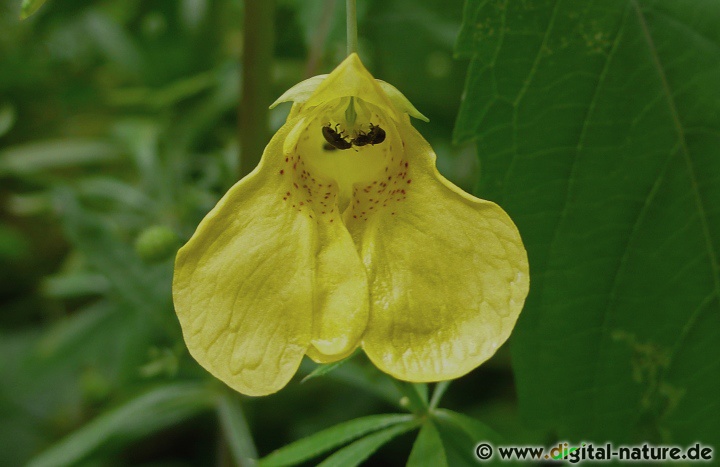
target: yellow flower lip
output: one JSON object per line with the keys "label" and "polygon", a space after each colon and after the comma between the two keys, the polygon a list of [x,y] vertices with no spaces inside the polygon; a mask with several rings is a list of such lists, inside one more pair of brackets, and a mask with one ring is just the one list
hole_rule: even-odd
{"label": "yellow flower lip", "polygon": [[[203,367],[232,387],[247,395],[265,395],[279,390],[292,378],[305,354],[321,364],[339,360],[361,347],[378,368],[397,378],[415,382],[444,380],[462,376],[489,358],[508,337],[523,306],[529,285],[527,256],[516,227],[501,207],[465,193],[437,173],[433,149],[411,125],[409,116],[424,118],[395,87],[374,79],[353,53],[329,75],[314,77],[291,88],[276,102],[295,101],[287,121],[270,140],[257,169],[232,187],[205,218],[177,256],[173,284],[174,303],[189,351]],[[373,144],[351,144],[349,149],[327,148],[327,126],[350,142],[380,127],[385,135]]]}

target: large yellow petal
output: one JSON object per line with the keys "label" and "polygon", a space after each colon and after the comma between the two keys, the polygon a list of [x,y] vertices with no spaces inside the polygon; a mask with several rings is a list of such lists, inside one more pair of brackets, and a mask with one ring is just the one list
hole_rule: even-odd
{"label": "large yellow petal", "polygon": [[308,350],[308,355],[318,363],[327,363],[339,360],[351,354],[359,345],[361,336],[367,325],[369,310],[367,276],[347,230],[338,219],[337,223],[319,223],[318,228],[320,249],[317,254],[316,261],[314,308],[315,312],[311,346]]}
{"label": "large yellow petal", "polygon": [[418,382],[438,381],[460,377],[487,360],[509,336],[521,310],[529,287],[528,263],[525,250],[516,227],[504,211],[494,203],[471,197],[442,177],[435,168],[435,156],[430,146],[409,123],[408,117],[397,125],[405,151],[396,151],[396,165],[391,166],[383,188],[373,189],[365,197],[355,201],[367,213],[368,199],[382,197],[382,208],[365,218],[348,217],[347,221],[367,269],[370,287],[371,312],[367,330],[363,338],[363,348],[371,360],[382,370],[400,379]]}
{"label": "large yellow petal", "polygon": [[311,339],[312,317],[312,253],[315,241],[312,224],[308,218],[287,207],[280,195],[282,178],[275,168],[282,153],[280,147],[289,128],[283,128],[268,145],[262,162],[254,172],[233,186],[200,224],[193,237],[177,254],[173,287],[173,299],[188,349],[195,359],[211,373],[238,391],[250,395],[262,395],[274,392],[283,387],[295,373]]}
{"label": "large yellow petal", "polygon": [[295,373],[304,354],[310,349],[320,359],[331,361],[352,352],[356,347],[367,322],[368,300],[366,276],[348,233],[332,203],[337,197],[337,186],[319,176],[315,178],[305,170],[302,157],[293,146],[283,148],[289,134],[305,121],[301,117],[287,122],[270,141],[257,170],[233,186],[201,223],[193,236],[179,252],[176,261],[172,295],[187,345],[194,358],[211,373],[238,391],[248,395],[265,395],[281,389]]}
{"label": "large yellow petal", "polygon": [[296,201],[291,206],[309,213],[315,222],[314,231],[317,241],[313,265],[315,270],[313,289],[313,325],[311,345],[306,353],[317,362],[325,363],[338,360],[352,353],[358,345],[367,324],[369,309],[367,277],[350,235],[341,218],[340,201],[340,189],[338,182],[320,171],[310,161],[329,156],[323,147],[326,142],[323,138],[318,116],[311,112],[299,118],[284,142],[284,172],[292,177],[293,183],[289,191]]}

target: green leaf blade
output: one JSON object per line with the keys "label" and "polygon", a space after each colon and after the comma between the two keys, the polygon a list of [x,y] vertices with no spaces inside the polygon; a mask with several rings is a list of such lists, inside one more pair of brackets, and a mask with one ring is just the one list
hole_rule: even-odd
{"label": "green leaf blade", "polygon": [[79,139],[70,139],[39,141],[11,147],[0,151],[0,174],[20,177],[40,174],[47,171],[71,168],[86,165],[97,165],[112,162],[117,162],[122,154],[121,149],[109,142],[77,138]]}
{"label": "green leaf blade", "polygon": [[223,395],[218,400],[217,412],[221,427],[226,441],[235,461],[236,465],[243,467],[257,465],[258,455],[240,403],[237,398],[229,395]]}
{"label": "green leaf blade", "polygon": [[360,353],[360,350],[358,349],[351,355],[345,358],[338,361],[326,364],[318,364],[314,370],[313,370],[306,376],[301,380],[301,383],[304,383],[310,380],[318,377],[327,375],[338,368],[342,365],[347,362]]}
{"label": "green leaf blade", "polygon": [[[460,140],[476,139],[483,166],[478,195],[499,202],[515,220],[528,248],[533,286],[513,337],[513,355],[522,411],[527,419],[563,438],[690,443],[696,438],[710,444],[720,442],[720,407],[709,403],[708,394],[720,385],[720,214],[716,207],[720,194],[720,86],[720,4],[713,2],[620,0],[577,2],[548,0],[535,2],[469,2],[460,53],[472,57],[465,99],[454,135]],[[472,33],[475,27],[502,22],[502,40]]]}
{"label": "green leaf blade", "polygon": [[477,466],[478,458],[475,453],[478,445],[482,443],[488,443],[496,447],[507,443],[504,438],[488,426],[476,419],[447,409],[440,409],[433,412],[434,422],[444,447],[446,457],[449,465],[453,466]]}
{"label": "green leaf blade", "polygon": [[203,384],[179,383],[156,389],[138,397],[117,408],[105,413],[69,435],[34,458],[29,462],[28,467],[45,467],[71,465],[78,463],[110,440],[128,442],[138,439],[212,407],[215,396]]}
{"label": "green leaf blade", "polygon": [[338,451],[319,464],[318,467],[354,467],[359,465],[381,447],[389,442],[396,437],[417,427],[417,421],[408,421],[376,432],[358,440]]}
{"label": "green leaf blade", "polygon": [[23,0],[21,6],[21,10],[20,19],[22,20],[26,19],[33,14],[39,10],[42,5],[47,1],[45,0]]}
{"label": "green leaf blade", "polygon": [[390,414],[388,415],[374,415],[356,419],[331,427],[283,447],[277,450],[260,460],[259,465],[264,467],[293,465],[311,459],[361,436],[387,427],[405,423],[413,420],[413,416],[405,414]]}
{"label": "green leaf blade", "polygon": [[445,450],[439,432],[432,422],[428,420],[422,426],[413,447],[407,463],[407,467],[421,467],[429,465],[436,467],[445,467],[449,465],[445,454]]}
{"label": "green leaf blade", "polygon": [[503,437],[496,432],[491,428],[478,420],[460,413],[445,409],[440,409],[433,412],[439,422],[445,423],[453,425],[471,437],[475,442],[488,441],[497,444],[502,444],[504,441]]}

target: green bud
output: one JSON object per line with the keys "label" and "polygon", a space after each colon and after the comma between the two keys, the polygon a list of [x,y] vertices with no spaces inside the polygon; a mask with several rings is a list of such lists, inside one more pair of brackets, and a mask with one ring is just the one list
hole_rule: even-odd
{"label": "green bud", "polygon": [[174,255],[179,245],[179,241],[178,237],[173,230],[165,226],[159,225],[155,225],[144,230],[137,238],[135,242],[135,250],[142,260],[148,263],[158,262],[166,259]]}

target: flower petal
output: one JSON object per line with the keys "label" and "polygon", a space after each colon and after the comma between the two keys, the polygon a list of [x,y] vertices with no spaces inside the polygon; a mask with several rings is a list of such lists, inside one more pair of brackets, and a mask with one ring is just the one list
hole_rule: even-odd
{"label": "flower petal", "polygon": [[341,222],[331,224],[319,223],[319,244],[323,247],[317,252],[314,299],[315,311],[311,345],[307,352],[308,356],[318,363],[328,363],[343,359],[349,355],[359,346],[361,337],[366,328],[369,314],[368,286],[366,273],[348,232]]}
{"label": "flower petal", "polygon": [[[488,359],[509,336],[521,310],[530,285],[526,253],[517,229],[505,212],[495,204],[469,196],[437,173],[434,153],[429,145],[410,124],[407,117],[397,126],[405,146],[404,172],[399,173],[401,189],[394,185],[397,198],[387,203],[389,208],[378,211],[366,221],[349,221],[349,228],[360,245],[360,252],[368,271],[371,299],[370,319],[363,341],[363,348],[371,360],[382,370],[400,379],[419,382],[436,381],[460,377]],[[399,177],[395,177],[387,183],[396,183]]]}
{"label": "flower petal", "polygon": [[413,104],[394,86],[382,80],[377,79],[376,81],[386,94],[390,100],[394,103],[397,109],[408,114],[410,116],[429,123],[429,119],[417,110]]}
{"label": "flower petal", "polygon": [[173,298],[188,348],[195,359],[210,372],[236,390],[249,395],[262,395],[274,392],[283,387],[295,373],[310,342],[312,325],[312,272],[315,243],[314,224],[310,219],[287,207],[277,192],[282,189],[281,178],[273,167],[278,163],[267,155],[280,157],[282,141],[289,128],[283,127],[267,146],[262,162],[254,172],[233,186],[200,224],[192,238],[178,253],[173,284]]}
{"label": "flower petal", "polygon": [[272,109],[281,103],[292,101],[298,103],[303,103],[307,101],[321,83],[327,78],[328,74],[324,74],[320,75],[317,75],[302,81],[286,91],[274,102],[270,105],[270,109]]}
{"label": "flower petal", "polygon": [[323,156],[323,142],[321,127],[311,113],[306,116],[299,116],[284,142],[284,170],[293,180],[288,196],[298,202],[291,207],[298,206],[314,220],[313,232],[316,238],[313,266],[315,272],[313,287],[313,324],[311,344],[307,354],[316,361],[324,363],[339,360],[352,353],[357,347],[367,324],[369,309],[367,278],[365,270],[349,233],[342,221],[339,205],[340,193],[338,182],[317,171],[308,161]]}
{"label": "flower petal", "polygon": [[[294,103],[288,119],[292,119],[297,116],[303,109],[320,105],[335,99],[346,97],[357,97],[379,106],[385,111],[389,111],[393,118],[397,119],[397,112],[406,113],[412,117],[427,122],[431,121],[424,115],[393,85],[380,79],[374,79],[364,66],[356,54],[352,54],[330,74],[317,75],[300,82],[286,91],[270,105],[271,110],[282,103],[291,101]],[[329,76],[333,76],[322,88],[320,92],[315,95],[317,90]]]}
{"label": "flower petal", "polygon": [[178,253],[173,284],[173,299],[187,345],[194,358],[211,373],[238,391],[248,395],[265,395],[279,390],[292,378],[306,352],[320,362],[334,361],[349,355],[358,346],[368,318],[367,278],[358,254],[334,204],[338,196],[337,183],[319,176],[310,178],[296,144],[306,125],[302,116],[288,121],[268,144],[258,168],[231,188],[200,224],[194,235]]}
{"label": "flower petal", "polygon": [[353,53],[349,56],[324,79],[317,87],[314,93],[303,104],[306,109],[347,97],[359,98],[382,109],[386,114],[396,120],[400,119],[401,115],[379,83],[375,80],[362,63],[357,54]]}

